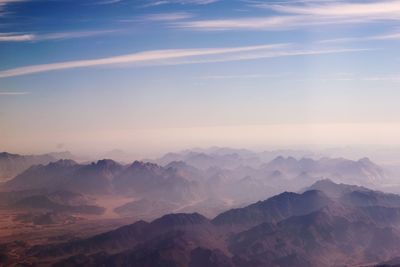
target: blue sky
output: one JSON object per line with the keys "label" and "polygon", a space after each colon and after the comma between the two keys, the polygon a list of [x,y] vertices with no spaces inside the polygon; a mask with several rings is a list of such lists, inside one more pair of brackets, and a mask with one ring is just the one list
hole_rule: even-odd
{"label": "blue sky", "polygon": [[117,148],[132,151],[142,156],[164,151],[196,146],[225,145],[243,147],[290,146],[307,145],[398,144],[400,109],[398,104],[400,79],[400,0],[345,1],[323,0],[135,0],[68,1],[64,0],[0,0],[0,149],[24,153],[33,153],[66,149],[85,153],[105,151]]}

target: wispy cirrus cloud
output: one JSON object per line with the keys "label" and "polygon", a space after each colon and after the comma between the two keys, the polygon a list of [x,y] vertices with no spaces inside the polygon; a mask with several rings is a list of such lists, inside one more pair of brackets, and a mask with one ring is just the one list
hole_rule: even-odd
{"label": "wispy cirrus cloud", "polygon": [[85,31],[67,32],[45,33],[40,34],[32,33],[0,33],[0,42],[18,42],[35,41],[58,40],[68,39],[83,38],[99,36],[109,34],[120,32],[120,30],[99,30],[97,31]]}
{"label": "wispy cirrus cloud", "polygon": [[6,7],[7,5],[19,2],[24,2],[29,0],[0,0],[0,16],[4,16],[2,15],[7,14],[6,9]]}
{"label": "wispy cirrus cloud", "polygon": [[31,93],[29,92],[10,92],[12,91],[8,92],[1,92],[0,90],[0,96],[13,96],[26,95]]}
{"label": "wispy cirrus cloud", "polygon": [[285,76],[288,76],[288,73],[283,73],[285,74],[250,74],[230,75],[213,75],[203,76],[199,77],[202,79],[209,80],[217,80],[236,79],[249,79],[268,78],[281,78]]}
{"label": "wispy cirrus cloud", "polygon": [[276,30],[289,29],[315,25],[342,24],[350,24],[387,21],[395,21],[400,20],[400,0],[385,0],[353,3],[334,1],[306,1],[273,2],[253,2],[247,3],[251,6],[274,11],[275,15],[246,17],[242,18],[234,17],[230,18],[206,20],[195,20],[176,23],[171,26],[179,28],[208,31],[223,30]]}
{"label": "wispy cirrus cloud", "polygon": [[308,55],[317,55],[337,53],[345,53],[365,51],[368,49],[332,49],[310,50],[297,49],[288,44],[269,44],[265,45],[248,46],[234,47],[212,48],[190,49],[154,50],[106,58],[70,61],[28,66],[11,69],[0,70],[0,78],[4,78],[44,72],[80,68],[86,68],[102,66],[130,65],[134,64],[155,65],[171,65],[194,64],[232,61],[251,60],[278,57],[282,57]]}
{"label": "wispy cirrus cloud", "polygon": [[319,41],[319,43],[341,43],[352,42],[371,41],[376,41],[395,40],[400,40],[400,32],[394,32],[392,33],[383,34],[377,35],[368,36],[354,37],[347,37],[341,38],[327,39]]}
{"label": "wispy cirrus cloud", "polygon": [[113,4],[118,3],[123,1],[121,0],[104,0],[102,1],[96,1],[95,5],[96,4],[101,5]]}
{"label": "wispy cirrus cloud", "polygon": [[0,33],[0,42],[17,42],[30,41],[34,40],[35,36],[34,34],[27,34],[9,33]]}
{"label": "wispy cirrus cloud", "polygon": [[381,75],[366,77],[365,77],[361,80],[368,81],[375,81],[380,82],[378,81],[395,82],[400,82],[400,76],[399,74],[395,75],[391,74],[392,75]]}
{"label": "wispy cirrus cloud", "polygon": [[290,16],[273,16],[271,17],[261,17],[239,18],[224,19],[204,20],[194,20],[182,22],[172,23],[170,25],[171,27],[196,30],[207,31],[236,30],[274,30],[292,27],[294,26],[298,27],[300,23],[304,24],[305,23],[304,19],[300,17]]}
{"label": "wispy cirrus cloud", "polygon": [[118,21],[121,22],[128,22],[126,23],[135,22],[172,22],[184,20],[189,19],[194,17],[194,14],[187,12],[172,12],[168,13],[160,13],[148,14],[129,19],[122,19]]}
{"label": "wispy cirrus cloud", "polygon": [[189,4],[194,5],[206,5],[218,2],[221,0],[149,0],[151,1],[146,1],[148,2],[144,5],[147,7],[157,6],[170,4],[174,4],[189,5]]}
{"label": "wispy cirrus cloud", "polygon": [[176,12],[172,13],[168,13],[150,14],[146,15],[142,17],[143,20],[150,21],[160,21],[160,22],[164,21],[168,22],[169,21],[177,21],[187,19],[194,17],[194,15],[190,13],[186,12]]}
{"label": "wispy cirrus cloud", "polygon": [[269,45],[247,46],[242,47],[214,48],[188,49],[172,49],[147,51],[130,54],[119,56],[105,58],[85,60],[72,61],[46,64],[29,66],[18,68],[0,71],[0,78],[43,72],[66,69],[90,67],[123,64],[144,63],[167,60],[202,56],[217,55],[231,53],[229,54],[254,51],[262,51],[279,48],[285,46],[285,44],[267,44]]}
{"label": "wispy cirrus cloud", "polygon": [[319,16],[326,17],[334,17],[338,18],[343,17],[350,17],[354,18],[359,17],[372,20],[383,19],[400,19],[400,0],[381,0],[377,1],[374,1],[356,2],[334,2],[300,5],[291,5],[259,4],[258,6],[274,10],[283,13],[284,13]]}

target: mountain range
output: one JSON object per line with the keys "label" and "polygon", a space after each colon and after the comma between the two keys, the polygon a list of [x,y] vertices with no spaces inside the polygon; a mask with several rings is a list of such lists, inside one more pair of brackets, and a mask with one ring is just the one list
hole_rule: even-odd
{"label": "mountain range", "polygon": [[[362,187],[335,183],[329,180],[320,180],[299,193],[285,192],[265,200],[240,208],[229,210],[210,219],[198,213],[178,213],[165,215],[150,222],[140,221],[92,237],[60,243],[27,247],[17,261],[58,266],[138,266],[152,267],[159,266],[189,267],[198,266],[233,267],[266,266],[361,266],[393,261],[400,253],[400,196],[381,192]],[[361,203],[348,196],[362,194],[367,201]]]}
{"label": "mountain range", "polygon": [[70,159],[74,156],[69,152],[57,152],[40,155],[25,155],[13,154],[5,152],[0,152],[0,181],[5,180],[12,178],[34,165],[43,164],[47,164],[51,162],[56,161],[60,159]]}
{"label": "mountain range", "polygon": [[[249,151],[223,150],[219,149],[210,154],[205,154],[201,152],[188,152],[185,156],[191,158],[196,155],[204,159],[209,158],[213,165],[204,165],[198,166],[197,161],[175,161],[169,162],[163,166],[155,163],[138,161],[126,165],[107,159],[86,164],[64,159],[46,164],[34,165],[0,186],[0,190],[4,194],[11,191],[38,192],[45,192],[40,203],[44,204],[46,194],[59,191],[67,191],[97,198],[105,198],[123,197],[127,200],[120,205],[112,208],[114,213],[124,217],[134,217],[138,219],[153,219],[166,213],[175,212],[201,212],[210,217],[230,208],[243,206],[286,190],[295,192],[320,179],[326,177],[338,182],[353,183],[364,185],[376,185],[385,181],[385,174],[383,169],[368,159],[364,158],[356,161],[340,158],[323,158],[316,160],[309,158],[296,159],[292,157],[286,157],[279,156],[268,162],[262,163],[256,168],[242,157],[253,158],[254,154]],[[162,158],[176,159],[169,154]],[[226,164],[226,158],[233,164]],[[362,201],[360,196],[348,196],[358,198]],[[0,208],[2,203],[0,193]]]}

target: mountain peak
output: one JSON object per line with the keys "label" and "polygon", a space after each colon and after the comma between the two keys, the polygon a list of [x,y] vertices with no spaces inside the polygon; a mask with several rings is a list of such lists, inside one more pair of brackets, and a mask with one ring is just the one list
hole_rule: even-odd
{"label": "mountain peak", "polygon": [[70,167],[78,164],[74,161],[69,159],[63,159],[53,162],[50,163],[46,166],[53,167]]}
{"label": "mountain peak", "polygon": [[139,161],[134,161],[130,166],[131,168],[148,169],[156,169],[160,168],[160,166],[154,163]]}
{"label": "mountain peak", "polygon": [[103,160],[99,160],[95,163],[96,162],[92,162],[91,166],[98,166],[98,167],[106,169],[111,168],[122,166],[120,164],[113,160],[109,159],[101,159]]}
{"label": "mountain peak", "polygon": [[285,158],[282,156],[278,156],[271,161],[273,162],[281,162],[285,161]]}
{"label": "mountain peak", "polygon": [[195,225],[207,223],[210,221],[207,218],[202,215],[198,213],[193,213],[189,214],[185,213],[177,213],[173,214],[168,214],[158,219],[155,220],[150,224],[165,227],[181,226],[188,225]]}
{"label": "mountain peak", "polygon": [[343,194],[348,193],[354,191],[363,191],[368,190],[365,188],[360,186],[343,184],[343,183],[338,184],[329,179],[323,179],[315,182],[315,183],[308,187],[303,190],[304,191],[314,190],[318,190],[323,192],[329,196],[334,198],[341,197]]}
{"label": "mountain peak", "polygon": [[0,158],[14,158],[19,157],[21,156],[17,154],[13,154],[6,152],[0,152]]}
{"label": "mountain peak", "polygon": [[329,178],[325,178],[317,181],[312,185],[309,187],[329,186],[339,185],[335,183],[330,179]]}
{"label": "mountain peak", "polygon": [[193,167],[189,165],[185,162],[180,160],[181,161],[173,161],[166,165],[165,168],[182,168]]}
{"label": "mountain peak", "polygon": [[367,166],[373,166],[377,165],[368,158],[369,157],[366,157],[359,159],[357,162]]}

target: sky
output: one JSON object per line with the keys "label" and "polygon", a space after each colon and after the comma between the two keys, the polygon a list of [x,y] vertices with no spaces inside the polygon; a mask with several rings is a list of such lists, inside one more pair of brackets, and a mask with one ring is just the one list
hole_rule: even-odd
{"label": "sky", "polygon": [[400,0],[338,1],[330,0],[100,0],[0,0],[0,150],[21,153],[37,153],[66,150],[79,153],[99,153],[119,148],[142,156],[191,147],[226,146],[255,148],[315,145],[320,146],[361,145],[399,145],[400,123]]}

